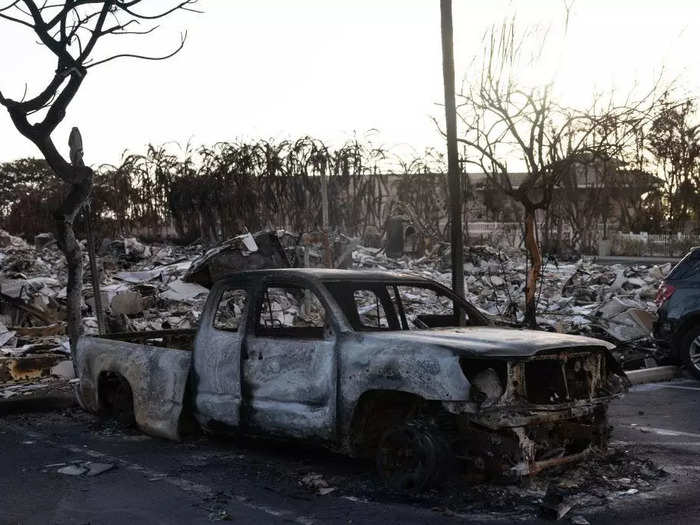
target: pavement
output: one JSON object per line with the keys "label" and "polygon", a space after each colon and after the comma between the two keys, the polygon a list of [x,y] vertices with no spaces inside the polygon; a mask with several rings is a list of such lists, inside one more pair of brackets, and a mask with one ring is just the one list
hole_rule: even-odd
{"label": "pavement", "polygon": [[[0,524],[206,523],[223,520],[241,523],[386,523],[545,523],[532,508],[512,506],[506,488],[489,489],[488,498],[503,497],[503,503],[491,502],[488,510],[467,510],[479,502],[466,502],[455,485],[446,487],[443,492],[415,498],[377,489],[371,463],[359,462],[300,445],[245,440],[216,440],[200,436],[178,443],[152,438],[101,419],[73,407],[46,413],[5,415],[0,421]],[[655,485],[641,491],[621,491],[604,497],[605,504],[574,507],[561,522],[568,522],[570,515],[584,516],[590,524],[647,523],[651,525],[700,522],[700,501],[697,497],[700,474],[700,381],[679,379],[668,382],[639,385],[611,405],[612,451],[651,460],[668,474]],[[58,471],[70,465],[82,466],[89,462],[105,464],[114,467],[94,477],[62,474]]]}
{"label": "pavement", "polygon": [[590,518],[591,523],[630,523],[641,524],[700,523],[700,501],[697,496],[700,482],[700,382],[692,379],[679,379],[669,382],[645,384],[634,386],[625,398],[616,402],[611,406],[610,417],[614,427],[611,447],[632,450],[637,454],[650,458],[669,474],[668,479],[652,494],[639,501],[627,503],[621,502]]}

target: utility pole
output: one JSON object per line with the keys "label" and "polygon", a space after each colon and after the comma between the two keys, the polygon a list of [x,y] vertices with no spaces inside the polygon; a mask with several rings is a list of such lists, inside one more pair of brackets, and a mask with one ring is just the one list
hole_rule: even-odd
{"label": "utility pole", "polygon": [[333,268],[329,234],[329,212],[328,189],[328,180],[325,172],[326,166],[323,162],[320,176],[321,186],[322,210],[322,233],[323,253],[324,266],[327,268]]}
{"label": "utility pole", "polygon": [[[460,298],[465,296],[463,260],[464,249],[463,245],[462,212],[463,207],[456,133],[455,73],[454,68],[453,43],[452,0],[440,0],[444,91],[447,141],[448,163],[449,211],[451,227],[451,257],[452,289]],[[459,313],[460,325],[463,321],[463,313]]]}

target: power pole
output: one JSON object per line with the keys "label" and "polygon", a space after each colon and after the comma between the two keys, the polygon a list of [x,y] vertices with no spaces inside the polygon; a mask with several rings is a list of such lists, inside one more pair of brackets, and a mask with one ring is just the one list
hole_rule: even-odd
{"label": "power pole", "polygon": [[322,210],[322,232],[323,254],[324,266],[327,268],[333,268],[331,249],[329,235],[329,212],[328,189],[328,180],[325,172],[326,166],[323,162],[320,176],[321,186]]}
{"label": "power pole", "polygon": [[[463,206],[456,133],[455,73],[454,68],[453,43],[452,0],[440,0],[444,91],[448,161],[449,210],[451,229],[451,258],[452,288],[455,293],[461,297],[465,296],[463,258],[464,248],[463,244],[462,213]],[[459,314],[460,324],[463,319],[463,314]]]}

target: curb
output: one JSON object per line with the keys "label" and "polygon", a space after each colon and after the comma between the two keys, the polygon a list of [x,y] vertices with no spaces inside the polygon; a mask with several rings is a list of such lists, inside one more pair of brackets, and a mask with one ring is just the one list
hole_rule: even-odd
{"label": "curb", "polygon": [[16,414],[38,412],[45,412],[70,408],[79,405],[69,382],[56,381],[48,384],[42,388],[0,400],[0,417],[12,414]]}
{"label": "curb", "polygon": [[644,384],[645,383],[667,381],[680,376],[681,374],[681,368],[677,366],[658,366],[660,367],[655,367],[637,370],[627,371],[626,374],[632,385]]}
{"label": "curb", "polygon": [[20,399],[9,399],[0,401],[0,417],[13,414],[22,413],[45,412],[55,410],[70,408],[78,405],[74,397],[69,394],[52,394],[54,395],[32,397]]}

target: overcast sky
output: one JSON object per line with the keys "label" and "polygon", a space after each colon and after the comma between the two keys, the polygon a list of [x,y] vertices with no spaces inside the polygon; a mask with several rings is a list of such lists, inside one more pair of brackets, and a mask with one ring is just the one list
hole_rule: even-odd
{"label": "overcast sky", "polygon": [[[53,137],[64,153],[70,128],[78,124],[83,134],[87,164],[116,163],[124,149],[140,152],[148,142],[191,141],[196,145],[240,138],[286,138],[309,134],[335,145],[373,128],[380,131],[372,140],[386,145],[421,150],[428,146],[444,148],[430,117],[443,117],[439,0],[201,0],[202,15],[182,14],[165,21],[157,34],[130,43],[135,51],[160,53],[177,44],[180,30],[188,29],[188,44],[178,56],[166,62],[115,61],[90,71],[65,120]],[[555,28],[550,34],[546,61],[559,93],[573,103],[586,104],[593,91],[650,85],[664,65],[668,78],[677,78],[688,91],[699,93],[700,0],[576,0],[566,35],[562,33],[564,14],[563,0],[453,0],[457,82],[464,77],[473,58],[482,52],[481,38],[488,27],[515,13],[522,25],[538,23]],[[26,82],[30,95],[49,79],[55,65],[49,52],[37,45],[26,28],[0,21],[0,89],[6,96],[20,98]],[[0,114],[0,162],[37,154],[33,146],[16,132],[4,109]],[[531,71],[522,71],[523,78],[536,83]],[[549,80],[550,73],[542,75],[542,82]]]}

